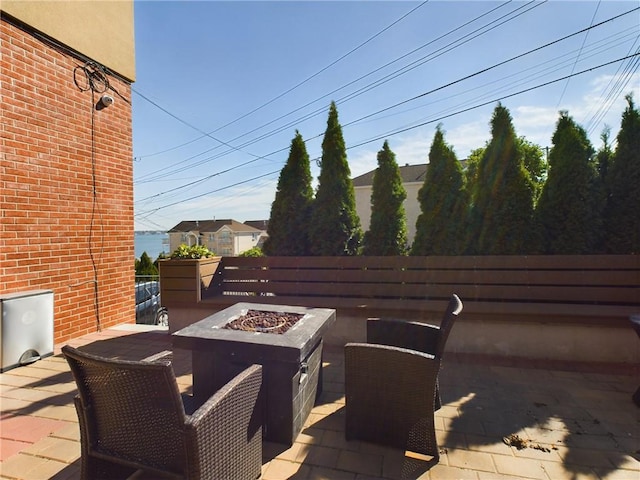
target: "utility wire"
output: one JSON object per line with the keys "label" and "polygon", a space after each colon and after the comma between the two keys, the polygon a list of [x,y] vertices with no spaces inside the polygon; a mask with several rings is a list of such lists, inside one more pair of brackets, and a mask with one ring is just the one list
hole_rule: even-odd
{"label": "utility wire", "polygon": [[[550,46],[601,25],[612,20],[610,19],[600,23],[586,28],[556,40],[530,50],[526,52],[478,71],[472,74],[445,85],[411,98],[387,107],[378,111],[347,123],[342,126],[344,127],[358,123],[365,119],[397,107],[453,85],[518,59],[542,49]],[[219,175],[253,162],[253,161],[241,163],[236,167],[232,167],[225,170],[208,176],[199,180],[176,187],[168,191],[159,193],[140,200],[138,202],[149,200],[180,189],[200,183]],[[269,156],[281,151],[286,150],[286,147],[278,151],[266,155]],[[306,140],[309,141],[322,135],[320,134]]]}
{"label": "utility wire", "polygon": [[204,135],[180,145],[147,155],[143,155],[137,158],[147,158],[169,152],[192,143],[231,125],[253,114],[269,105],[300,87],[338,63],[369,43],[400,22],[430,1],[426,0],[421,3],[381,30],[372,36],[315,73],[268,101],[226,124],[221,126],[210,132],[206,133],[201,130],[193,128]]}
{"label": "utility wire", "polygon": [[[564,86],[558,101],[556,108],[559,108],[566,92],[566,90],[569,84],[569,81],[567,81]],[[595,19],[600,6],[601,0],[599,0],[591,20],[590,25],[592,25]],[[587,31],[582,41],[582,44],[579,51],[581,52],[584,47],[590,31]],[[572,68],[572,74],[580,57],[580,53],[576,57],[574,65]]]}
{"label": "utility wire", "polygon": [[430,124],[473,110],[519,95],[526,93],[530,91],[550,85],[607,66],[620,62],[627,59],[639,56],[640,52],[620,58],[568,75],[531,87],[481,103],[435,119],[408,127],[392,131],[387,135],[381,136],[347,147],[347,150],[358,147],[384,139],[388,136],[392,136]]}
{"label": "utility wire", "polygon": [[[597,24],[587,27],[557,40],[546,44],[529,51],[483,70],[482,70],[444,86],[438,88],[430,92],[426,92],[417,97],[403,101],[405,103],[425,95],[437,91],[464,80],[480,74],[524,56],[567,39],[573,36],[581,34],[615,20],[623,16],[638,10],[640,7],[637,7],[628,11],[610,18]],[[266,133],[261,136],[239,146],[240,149],[264,139],[281,132],[283,130],[290,127],[295,124],[309,119],[325,110],[322,108],[295,120],[289,123],[284,126]],[[205,159],[198,162],[187,168],[194,168],[204,163],[226,156],[234,150],[228,150],[217,155],[205,158]],[[336,101],[337,104],[343,103],[363,93],[364,93],[361,88],[360,90],[341,98]],[[397,106],[403,103],[402,101],[400,104],[393,105],[382,110],[371,114],[344,125],[342,126],[346,126],[383,112],[384,111]],[[266,155],[263,157],[268,157],[276,153],[280,153],[281,151],[285,151],[287,147],[281,149]],[[144,183],[156,180],[161,177],[157,175],[155,177],[147,178]],[[397,76],[403,73],[402,70],[408,68],[408,66],[406,66],[396,72]],[[317,138],[323,134],[320,133],[317,135],[306,140],[311,140]],[[493,21],[492,23],[502,20],[506,16],[503,16],[498,19]],[[365,87],[371,89],[376,82]],[[243,136],[242,135],[231,140],[234,141]],[[482,29],[478,29],[471,33],[475,33]],[[138,179],[137,184],[142,183],[142,181]],[[510,13],[512,14],[523,7],[520,8]],[[449,46],[453,45],[456,42],[451,42]],[[422,63],[426,61],[423,56]],[[377,87],[381,84],[379,79]],[[498,27],[493,25],[492,29]],[[167,169],[174,168],[173,167],[167,167]],[[461,42],[460,38],[457,42]],[[158,172],[154,172],[154,174],[158,174]],[[504,20],[501,24],[506,22]],[[486,26],[481,28],[488,28]],[[518,16],[522,14],[522,11]]]}
{"label": "utility wire", "polygon": [[[294,110],[250,131],[240,135],[230,140],[231,143],[267,126],[323,99],[383,69],[437,41],[442,39],[497,10],[511,1],[500,5],[482,14],[441,36],[428,42],[406,54],[354,80]],[[243,148],[270,137],[294,125],[298,124],[322,113],[325,107],[323,106],[303,116],[290,121],[290,122],[275,129],[265,133],[258,137],[241,144],[236,148]],[[200,155],[219,148],[219,144],[203,152],[199,153],[177,163],[148,175],[139,178],[135,183],[146,183],[154,180],[160,178],[159,173],[174,168],[178,164],[182,164]],[[466,35],[462,38],[468,37],[473,34],[494,24],[508,16],[532,4],[536,4],[529,9],[532,9],[542,4],[533,0],[524,5],[496,19]],[[233,151],[233,149],[222,152],[222,153],[215,156],[206,158],[186,168],[194,168],[215,159],[225,156]],[[365,93],[362,88],[348,95],[338,99],[336,103],[342,103],[358,96],[358,92]],[[366,86],[367,91],[385,83],[379,80]],[[402,74],[402,70],[407,69],[408,65],[394,72],[398,76]],[[432,55],[432,53],[414,62],[414,64]],[[461,41],[460,39],[450,43],[449,46]],[[486,33],[496,27],[495,26],[482,33]],[[278,153],[287,148],[271,153]],[[440,53],[441,55],[448,52]],[[382,80],[391,76],[389,75]],[[149,178],[152,175],[156,176]],[[512,17],[509,21],[514,19]],[[500,25],[505,22],[504,20]],[[444,47],[439,50],[443,50]]]}
{"label": "utility wire", "polygon": [[[464,113],[520,95],[579,75],[632,58],[640,56],[640,53],[636,53],[592,67],[531,87],[509,94],[500,96],[488,101],[480,103],[434,119],[404,128],[395,130],[385,135],[374,138],[346,147],[346,151],[359,147],[418,128],[441,121],[448,118]],[[271,172],[210,191],[206,192],[187,198],[183,200],[159,206],[154,209],[136,214],[136,216],[142,216],[151,214],[168,207],[177,205],[181,203],[199,198],[236,186],[261,178],[279,173],[279,170]]]}
{"label": "utility wire", "polygon": [[139,216],[151,214],[163,209],[206,196],[215,193],[240,185],[262,178],[279,173],[281,170],[276,170],[271,172],[232,184],[222,187],[218,188],[214,190],[195,195],[182,200],[161,206],[149,211],[136,214],[135,216]]}
{"label": "utility wire", "polygon": [[[535,4],[528,11],[543,4],[533,0],[527,4],[495,20],[484,26],[479,28],[459,39],[452,42],[436,51],[439,54],[431,53],[375,81],[351,93],[339,98],[334,102],[338,105],[343,104],[408,72],[429,61],[439,57],[464,44],[488,32],[526,12],[522,12],[515,17],[511,18],[489,28],[487,27],[531,4]],[[308,120],[325,112],[325,105],[314,110],[283,125],[261,135],[241,145],[241,147],[247,146],[270,137],[300,123]],[[367,74],[319,98],[319,99],[309,103],[260,127],[258,127],[232,140],[234,141],[258,130],[280,119],[287,117],[292,113],[312,104],[323,98],[325,98],[363,79],[370,75]],[[374,73],[386,67],[407,56],[407,54],[369,73]],[[449,35],[452,31],[434,40],[409,53],[412,53],[428,45]],[[227,155],[230,151],[226,151],[207,160],[213,160]],[[473,37],[467,38],[477,32],[486,28],[488,29],[483,32],[478,34]],[[318,133],[317,135],[308,139],[309,140],[320,137],[323,133]],[[443,51],[446,47],[451,47],[447,50]],[[472,22],[468,22],[462,26],[467,25]],[[461,41],[466,38],[464,42]]]}
{"label": "utility wire", "polygon": [[[344,124],[343,127],[350,125],[394,108],[404,104],[418,99],[436,92],[487,72],[511,62],[558,43],[602,25],[622,15],[617,16],[568,35],[561,38],[532,49],[486,68],[477,71],[471,74],[444,85],[420,94],[377,111],[359,118],[359,119]],[[638,7],[626,13],[640,9],[640,7]]]}
{"label": "utility wire", "polygon": [[[615,100],[619,96],[621,92],[625,90],[628,84],[637,73],[640,65],[640,58],[636,57],[626,62],[622,73],[619,72],[623,68],[622,64],[603,91],[609,90],[606,97],[597,110],[586,123],[586,129],[588,134],[592,134],[596,127],[608,112],[612,106]],[[640,53],[640,48],[635,49],[636,54]],[[611,85],[615,77],[615,85]]]}
{"label": "utility wire", "polygon": [[172,113],[166,109],[136,90],[132,86],[132,91],[162,111],[178,121],[183,124],[197,131],[221,144],[226,146],[235,151],[238,151],[254,157],[254,161],[263,158],[263,157],[246,152],[224,141],[217,138],[193,125],[185,120]]}

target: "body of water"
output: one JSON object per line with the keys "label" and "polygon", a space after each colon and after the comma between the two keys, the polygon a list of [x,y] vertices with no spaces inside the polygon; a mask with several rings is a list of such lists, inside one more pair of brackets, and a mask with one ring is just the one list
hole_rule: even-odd
{"label": "body of water", "polygon": [[136,258],[139,258],[145,251],[154,262],[162,252],[169,254],[168,234],[164,233],[138,233],[136,232],[134,236],[134,249]]}

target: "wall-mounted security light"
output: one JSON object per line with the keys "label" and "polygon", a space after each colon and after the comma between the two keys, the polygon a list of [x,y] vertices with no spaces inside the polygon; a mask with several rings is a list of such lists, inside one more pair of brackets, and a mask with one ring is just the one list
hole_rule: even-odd
{"label": "wall-mounted security light", "polygon": [[101,96],[95,107],[98,111],[103,109],[113,104],[114,102],[114,98],[106,94]]}

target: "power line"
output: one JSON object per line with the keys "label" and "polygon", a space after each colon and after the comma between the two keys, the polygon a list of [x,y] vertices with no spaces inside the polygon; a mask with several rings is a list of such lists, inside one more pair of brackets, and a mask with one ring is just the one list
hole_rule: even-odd
{"label": "power line", "polygon": [[[640,9],[639,6],[628,11],[610,18],[599,23],[585,28],[554,41],[546,44],[482,70],[463,78],[457,80],[449,84],[437,88],[431,91],[412,98],[365,116],[343,125],[346,126],[356,123],[366,118],[374,116],[387,110],[429,94],[465,80],[481,74],[524,56],[585,32],[611,22]],[[442,55],[480,35],[479,33],[473,37],[462,42],[465,38],[483,29],[488,29],[481,33],[486,33],[534,8],[542,4],[532,1],[501,17],[455,41],[450,43],[445,47],[441,47],[440,51],[448,47],[452,47],[447,50],[439,54],[438,56]],[[340,104],[350,100],[368,91],[381,85],[394,78],[407,72],[409,68],[415,68],[429,60],[429,55],[435,55],[430,54],[414,62],[379,80],[368,85],[337,100],[336,103]],[[292,121],[283,126],[270,131],[250,141],[241,144],[238,148],[243,148],[281,132],[285,129],[293,126],[309,119],[323,112],[325,107],[322,107]],[[210,161],[218,159],[231,153],[235,149],[230,149],[213,156],[208,157],[186,168],[194,168]],[[504,21],[505,17],[513,14],[526,7],[534,2],[534,6],[523,12],[519,13],[514,17]],[[270,156],[287,150],[287,146],[261,157],[265,159]],[[160,178],[155,171],[155,177],[147,178],[144,183],[156,180]],[[320,133],[315,136],[307,138],[307,141],[317,138],[323,134]],[[248,134],[246,133],[231,140],[234,141]],[[263,127],[258,127],[249,132],[251,133]],[[438,38],[445,38],[450,32]],[[334,93],[344,87],[341,87],[333,91]],[[162,170],[168,170],[173,167],[167,167]],[[218,146],[208,150],[209,151],[218,148]],[[140,179],[135,183],[143,183]],[[451,46],[460,41],[457,46]],[[280,118],[286,117],[289,114],[279,117]],[[200,154],[188,158],[192,159]],[[483,16],[476,17],[475,21]],[[264,127],[273,121],[263,125]],[[472,23],[468,21],[465,25]],[[497,25],[494,24],[500,21]],[[306,104],[309,105],[315,102]],[[386,64],[389,65],[394,62]]]}
{"label": "power line", "polygon": [[[371,114],[366,115],[343,125],[343,127],[354,124],[368,118],[397,107],[425,96],[488,71],[545,48],[555,44],[596,27],[600,26],[628,13],[639,8],[630,11],[586,28],[578,31],[556,40],[535,48],[516,56],[498,63],[440,87],[431,90],[380,110]],[[159,197],[166,193],[174,192],[186,187],[201,183],[211,178],[238,168],[254,161],[252,160],[210,175],[199,180],[176,187],[168,191],[159,193],[145,198],[139,201],[144,201]],[[286,148],[267,154],[270,155],[287,149]],[[312,138],[308,138],[307,141],[321,136],[321,134]],[[441,119],[448,118],[448,115],[441,117]],[[571,75],[564,78],[571,78]],[[464,109],[460,113],[468,110]],[[491,100],[490,103],[495,100]]]}
{"label": "power line", "polygon": [[[445,38],[451,34],[499,9],[512,1],[510,0],[505,3],[493,8],[458,27],[421,46],[370,72],[320,97],[315,100],[304,105],[261,126],[255,128],[230,140],[231,143],[267,126],[300,110],[369,76],[441,39]],[[185,168],[194,168],[210,161],[223,157],[235,150],[240,149],[253,144],[270,137],[284,130],[320,114],[324,111],[324,106],[303,116],[290,121],[286,124],[276,128],[238,146],[195,163]],[[205,151],[187,158],[170,166],[138,179],[135,183],[147,183],[155,180],[159,177],[158,173],[163,171],[165,172],[198,156],[216,149],[221,145],[218,145]],[[530,2],[496,19],[466,35],[463,39],[483,29],[486,29],[482,34],[486,33],[494,28],[506,22],[506,20],[499,24],[487,29],[487,28],[508,16],[532,4],[535,5],[528,10],[535,8],[545,2],[540,3],[535,0],[531,0]],[[343,103],[360,95],[389,81],[390,74],[383,78],[384,82],[380,80],[369,84],[365,87],[339,99],[336,103]],[[400,69],[393,72],[397,76],[407,72],[408,65]],[[287,150],[288,146],[264,156],[266,157]],[[434,54],[429,54],[414,62],[414,64]],[[448,46],[450,46],[461,40],[452,41]],[[519,13],[516,17],[507,20],[510,21],[523,13]],[[442,52],[439,56],[448,52]],[[473,39],[481,34],[477,34]],[[420,65],[411,68],[415,68]]]}
{"label": "power line", "polygon": [[240,185],[262,178],[279,173],[281,170],[277,170],[262,175],[256,176],[252,178],[235,183],[206,192],[196,195],[190,197],[179,201],[164,205],[148,211],[139,213],[134,216],[139,216],[148,215],[156,212],[162,209],[177,205],[182,203],[196,199],[215,193]]}
{"label": "power line", "polygon": [[493,99],[458,111],[451,114],[445,115],[435,119],[391,132],[387,135],[380,136],[351,146],[346,149],[350,149],[362,146],[377,141],[424,126],[441,121],[448,118],[498,102],[540,88],[598,69],[633,57],[637,57],[640,53],[630,55],[608,62],[568,75],[531,87],[521,90],[517,92],[499,97]]}
{"label": "power line", "polygon": [[[400,22],[430,1],[426,0],[421,3],[381,30],[372,36],[315,73],[268,101],[246,113],[208,133],[192,126],[178,119],[178,120],[203,134],[202,136],[177,146],[162,151],[147,155],[141,156],[139,158],[146,158],[169,152],[181,147],[185,146],[205,137],[209,137],[212,134],[245,118],[262,109],[295,90],[346,58],[350,55],[366,45]],[[178,118],[170,114],[173,118]],[[167,111],[163,109],[167,114]]]}
{"label": "power line", "polygon": [[480,70],[454,81],[405,100],[377,111],[345,124],[342,126],[347,126],[404,104],[418,99],[441,90],[487,72],[516,60],[553,45],[607,23],[613,20],[636,10],[640,9],[640,6],[624,14],[616,16],[604,21],[568,35],[561,38],[532,49],[528,51]]}
{"label": "power line", "polygon": [[[592,71],[607,66],[632,58],[640,56],[640,53],[636,53],[592,67],[531,87],[484,102],[460,110],[450,114],[444,115],[438,118],[407,127],[395,130],[385,135],[352,145],[346,148],[348,150],[359,147],[391,137],[418,128],[441,121],[448,118],[464,113],[526,93],[536,89],[542,88]],[[279,170],[268,173],[245,180],[223,187],[196,195],[182,200],[157,207],[154,209],[136,214],[136,216],[148,215],[169,207],[188,201],[203,197],[220,191],[265,177],[279,173]]]}
{"label": "power line", "polygon": [[[572,73],[576,66],[580,57],[581,52],[585,44],[588,37],[589,32],[587,30],[583,39],[582,44],[580,48],[580,53],[576,57],[574,65],[573,65],[571,73]],[[569,84],[569,81],[567,81],[564,86],[558,101],[556,108],[559,108],[567,88]],[[592,25],[595,19],[601,3],[601,0],[599,0],[595,10],[590,23]]]}

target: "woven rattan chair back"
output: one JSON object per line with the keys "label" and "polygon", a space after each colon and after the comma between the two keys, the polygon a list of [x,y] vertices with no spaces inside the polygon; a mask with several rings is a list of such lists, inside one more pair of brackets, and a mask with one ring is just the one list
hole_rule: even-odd
{"label": "woven rattan chair back", "polygon": [[420,322],[385,318],[381,319],[373,318],[367,320],[367,343],[400,347],[434,355],[438,359],[442,358],[445,346],[455,321],[464,307],[458,295],[452,294],[439,326],[428,325]]}
{"label": "woven rattan chair back", "polygon": [[185,412],[171,364],[167,361],[150,363],[100,358],[65,345],[63,352],[69,364],[79,391],[79,415],[90,450],[101,454],[149,466],[179,475],[184,475],[186,462],[184,439]]}

